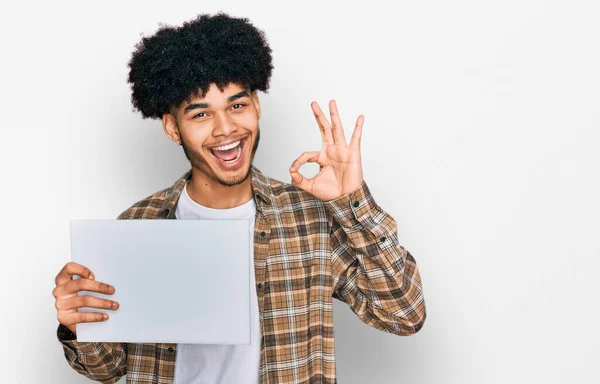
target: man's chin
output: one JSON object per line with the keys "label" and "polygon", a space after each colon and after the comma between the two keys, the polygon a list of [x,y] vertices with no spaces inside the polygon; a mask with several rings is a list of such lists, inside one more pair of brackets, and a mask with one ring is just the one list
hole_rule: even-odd
{"label": "man's chin", "polygon": [[250,172],[251,164],[244,164],[238,168],[234,170],[225,170],[216,165],[216,170],[213,171],[214,176],[213,178],[220,184],[226,186],[234,186],[243,183],[249,176]]}

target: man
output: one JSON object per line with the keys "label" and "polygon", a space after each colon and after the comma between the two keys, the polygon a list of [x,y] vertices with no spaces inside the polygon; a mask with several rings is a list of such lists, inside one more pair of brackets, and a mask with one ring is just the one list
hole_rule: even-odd
{"label": "man", "polygon": [[[125,374],[129,383],[336,383],[331,297],[347,303],[363,322],[377,329],[399,335],[415,334],[423,325],[426,315],[420,276],[414,257],[398,243],[396,223],[373,199],[362,175],[360,141],[364,117],[359,115],[350,143],[346,142],[335,102],[329,104],[331,125],[315,101],[311,105],[324,143],[320,151],[302,153],[290,168],[291,184],[276,180],[263,174],[252,164],[260,139],[259,121],[261,110],[257,90],[267,91],[272,70],[271,51],[263,34],[246,20],[220,13],[214,16],[202,15],[180,27],[163,27],[153,36],[143,38],[129,63],[133,105],[147,118],[160,118],[167,137],[181,146],[192,167],[175,184],[136,203],[119,215],[118,219],[201,219],[250,218],[249,235],[253,241],[252,276],[256,288],[251,299],[253,329],[251,345],[220,345],[76,342],[75,324],[108,320],[107,309],[116,310],[119,304],[109,300],[75,295],[83,290],[112,294],[116,288],[95,280],[92,271],[76,263],[67,263],[57,276],[54,292],[59,321],[58,336],[69,364],[77,371],[91,379],[112,384]],[[306,161],[320,164],[320,172],[309,180],[297,171]],[[76,312],[83,306],[103,309],[95,313]]]}

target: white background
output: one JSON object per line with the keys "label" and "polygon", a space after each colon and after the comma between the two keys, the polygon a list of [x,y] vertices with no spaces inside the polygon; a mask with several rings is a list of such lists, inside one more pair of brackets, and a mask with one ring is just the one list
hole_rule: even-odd
{"label": "white background", "polygon": [[[348,139],[358,114],[365,114],[362,145],[364,176],[377,202],[397,220],[400,241],[416,257],[423,280],[428,316],[424,329],[410,338],[389,335],[366,326],[343,303],[335,302],[335,329],[339,383],[588,383],[596,381],[599,339],[596,275],[600,266],[600,180],[598,176],[600,133],[600,7],[597,1],[454,1],[352,2],[211,2],[28,2],[1,6],[2,191],[1,290],[3,347],[0,351],[3,383],[88,383],[68,366],[55,333],[58,324],[52,294],[55,275],[69,259],[68,220],[82,218],[113,218],[134,202],[173,183],[188,167],[182,149],[166,138],[158,121],[144,120],[131,108],[126,65],[141,33],[152,34],[161,22],[176,25],[201,13],[223,10],[249,19],[266,34],[273,50],[275,68],[269,94],[260,93],[262,139],[254,164],[267,175],[289,182],[288,167],[301,152],[320,149],[320,135],[309,105],[315,99],[326,112],[329,99],[337,100]],[[312,177],[318,169],[310,164],[301,170]]]}

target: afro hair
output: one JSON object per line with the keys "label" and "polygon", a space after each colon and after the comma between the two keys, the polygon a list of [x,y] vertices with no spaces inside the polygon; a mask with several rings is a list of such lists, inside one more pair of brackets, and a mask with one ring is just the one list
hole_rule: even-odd
{"label": "afro hair", "polygon": [[247,18],[236,18],[220,12],[214,15],[202,14],[178,27],[162,26],[153,36],[145,37],[137,44],[128,65],[130,69],[128,79],[132,92],[131,99],[134,109],[139,110],[144,118],[154,118],[159,119],[173,107],[178,108],[183,101],[188,101],[195,96],[204,97],[212,82],[222,90],[228,83],[236,83],[251,91],[260,90],[267,93],[273,68],[271,51],[264,33],[252,25]]}

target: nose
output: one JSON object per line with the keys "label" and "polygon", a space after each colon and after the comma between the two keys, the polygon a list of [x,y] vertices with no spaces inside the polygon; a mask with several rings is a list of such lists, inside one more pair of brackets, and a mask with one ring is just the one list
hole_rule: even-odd
{"label": "nose", "polygon": [[236,132],[238,128],[236,123],[231,118],[228,113],[219,113],[215,115],[215,126],[212,133],[213,136],[222,136],[229,137],[232,133]]}

